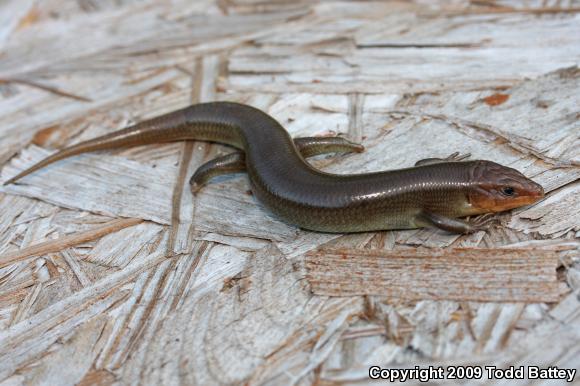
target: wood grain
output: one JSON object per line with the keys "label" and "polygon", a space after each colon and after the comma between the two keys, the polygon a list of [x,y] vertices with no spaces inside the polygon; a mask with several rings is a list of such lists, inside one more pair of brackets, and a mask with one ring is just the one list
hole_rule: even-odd
{"label": "wood grain", "polygon": [[34,257],[42,254],[46,254],[59,251],[73,246],[100,238],[106,235],[120,230],[125,228],[139,224],[143,220],[139,219],[117,219],[91,230],[40,243],[24,248],[20,250],[0,255],[0,268],[4,267],[13,263]]}
{"label": "wood grain", "polygon": [[445,300],[491,302],[557,302],[565,290],[565,285],[557,280],[556,269],[559,264],[558,253],[547,250],[519,249],[470,249],[437,249],[425,250],[405,249],[394,251],[379,251],[356,249],[321,249],[308,253],[305,263],[307,278],[315,294],[329,296],[375,295],[408,300]]}

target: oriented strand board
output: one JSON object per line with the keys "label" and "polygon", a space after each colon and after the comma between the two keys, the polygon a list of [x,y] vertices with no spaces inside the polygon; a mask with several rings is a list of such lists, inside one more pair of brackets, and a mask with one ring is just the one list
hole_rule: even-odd
{"label": "oriented strand board", "polygon": [[397,299],[414,300],[444,300],[500,302],[557,302],[566,290],[566,286],[559,282],[556,276],[556,270],[559,264],[558,254],[552,251],[529,249],[436,249],[426,250],[404,249],[393,251],[376,251],[360,249],[322,249],[309,253],[305,261],[307,277],[314,293],[319,295],[338,296],[374,295]]}
{"label": "oriented strand board", "polygon": [[[536,205],[500,215],[498,227],[471,235],[454,235],[429,229],[348,234],[326,234],[301,230],[280,221],[254,199],[245,175],[220,177],[194,197],[189,192],[187,179],[200,164],[232,150],[226,146],[199,142],[163,144],[84,155],[56,163],[12,185],[0,187],[0,385],[221,384],[276,385],[367,384],[370,364],[388,368],[459,365],[536,365],[580,369],[580,316],[579,164],[580,8],[572,1],[469,1],[143,0],[5,0],[0,3],[0,182],[55,150],[200,101],[231,100],[250,104],[272,114],[294,136],[341,135],[364,144],[364,153],[320,156],[310,160],[314,166],[332,173],[354,173],[412,166],[419,159],[459,152],[511,166],[543,185],[548,196]],[[348,251],[345,260],[335,251]]]}

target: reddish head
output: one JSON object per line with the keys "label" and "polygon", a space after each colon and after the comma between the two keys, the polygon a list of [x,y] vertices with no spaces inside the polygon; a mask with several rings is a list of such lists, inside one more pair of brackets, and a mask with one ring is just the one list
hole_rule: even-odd
{"label": "reddish head", "polygon": [[499,212],[535,203],[544,197],[544,190],[542,186],[531,180],[515,169],[500,165],[490,161],[477,161],[471,171],[471,182],[468,194],[468,199],[474,213],[480,213]]}

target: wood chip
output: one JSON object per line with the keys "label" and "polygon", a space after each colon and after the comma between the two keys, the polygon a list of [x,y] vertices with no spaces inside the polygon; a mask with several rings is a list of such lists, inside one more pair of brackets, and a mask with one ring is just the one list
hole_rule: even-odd
{"label": "wood chip", "polygon": [[332,296],[378,295],[394,298],[413,300],[447,300],[470,301],[515,302],[554,302],[560,299],[564,289],[562,283],[558,282],[556,275],[556,269],[558,265],[558,255],[554,251],[525,249],[439,249],[426,251],[411,249],[393,251],[381,251],[346,249],[324,249],[310,252],[306,257],[307,278],[315,294]]}
{"label": "wood chip", "polygon": [[97,239],[105,235],[109,234],[127,227],[139,224],[143,220],[139,219],[116,219],[90,230],[39,243],[22,249],[17,251],[6,253],[0,256],[0,268],[4,267],[18,261],[21,261],[38,255],[56,252],[83,243]]}

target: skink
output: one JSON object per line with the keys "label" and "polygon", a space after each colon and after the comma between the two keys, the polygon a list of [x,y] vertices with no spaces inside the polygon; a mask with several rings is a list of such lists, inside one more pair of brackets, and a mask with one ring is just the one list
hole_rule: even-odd
{"label": "skink", "polygon": [[352,175],[331,174],[315,169],[303,157],[333,151],[362,151],[362,146],[339,138],[301,138],[293,140],[284,128],[273,117],[251,106],[230,102],[214,102],[194,105],[134,125],[125,129],[68,147],[50,156],[5,182],[9,184],[53,162],[82,153],[99,150],[181,140],[198,140],[218,142],[233,146],[239,151],[209,162],[198,169],[191,182],[194,193],[213,176],[232,172],[247,171],[254,195],[275,214],[285,221],[306,229],[325,232],[353,232],[394,229],[407,229],[430,226],[458,233],[468,233],[481,229],[481,224],[467,222],[458,218],[478,214],[499,212],[534,203],[544,196],[543,188],[516,170],[490,161],[464,161],[455,154],[445,159],[430,159],[419,161],[413,168]]}

